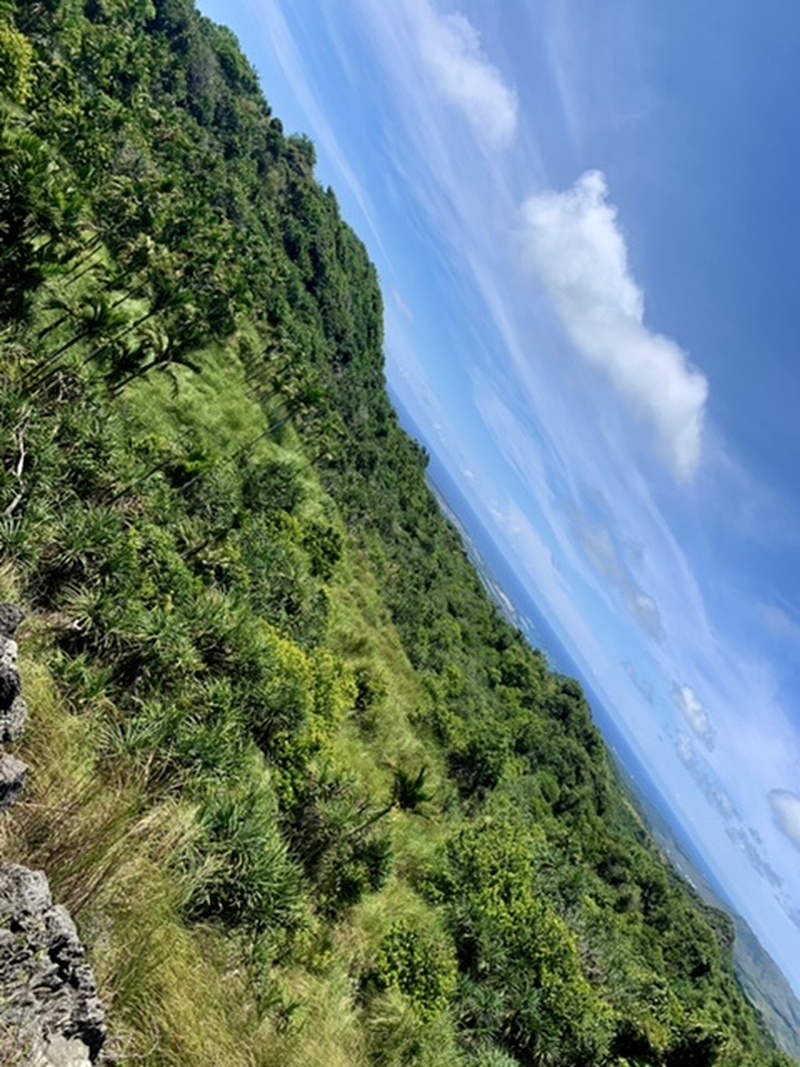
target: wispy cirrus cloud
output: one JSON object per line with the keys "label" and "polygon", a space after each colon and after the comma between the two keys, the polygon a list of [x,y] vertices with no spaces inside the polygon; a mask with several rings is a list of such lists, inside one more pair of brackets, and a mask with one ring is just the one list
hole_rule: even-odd
{"label": "wispy cirrus cloud", "polygon": [[768,797],[774,820],[779,829],[792,843],[796,848],[800,849],[800,796],[788,790],[782,789],[774,789],[769,793]]}
{"label": "wispy cirrus cloud", "polygon": [[395,287],[391,290],[392,298],[406,320],[412,325],[414,321],[414,315],[411,308],[399,289]]}
{"label": "wispy cirrus cloud", "polygon": [[800,645],[800,625],[792,615],[785,609],[775,604],[762,602],[758,606],[758,613],[762,622],[771,635],[792,644]]}
{"label": "wispy cirrus cloud", "polygon": [[498,68],[490,62],[483,50],[479,34],[467,17],[460,13],[439,14],[428,0],[418,0],[405,6],[413,27],[419,51],[435,85],[446,99],[464,113],[479,138],[493,148],[504,148],[512,142],[517,127],[518,103],[516,94],[507,84]]}
{"label": "wispy cirrus cloud", "polygon": [[522,210],[529,253],[534,266],[552,300],[558,318],[577,352],[588,362],[606,373],[618,390],[656,429],[665,457],[680,480],[691,478],[700,462],[708,380],[690,365],[686,354],[674,341],[649,329],[644,322],[644,295],[629,271],[626,241],[618,224],[616,208],[608,202],[608,187],[600,171],[589,171],[565,192],[544,191],[527,199]]}

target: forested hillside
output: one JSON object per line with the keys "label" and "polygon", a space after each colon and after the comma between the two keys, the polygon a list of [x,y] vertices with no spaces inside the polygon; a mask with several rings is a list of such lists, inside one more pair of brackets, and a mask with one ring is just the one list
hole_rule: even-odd
{"label": "forested hillside", "polygon": [[785,1064],[740,992],[731,968],[731,921],[701,903],[661,862],[618,785],[578,684],[558,674],[498,615],[424,483],[425,455],[400,429],[384,389],[381,291],[364,248],[340,217],[334,193],[315,183],[313,146],[304,136],[286,136],[232,35],[199,16],[189,0],[0,0],[0,598],[16,598],[30,611],[21,642],[31,721],[21,753],[35,770],[25,796],[0,826],[3,857],[47,870],[55,897],[70,907],[89,950],[108,1011],[112,1050],[121,1063],[279,1067],[594,1065],[773,1067]]}

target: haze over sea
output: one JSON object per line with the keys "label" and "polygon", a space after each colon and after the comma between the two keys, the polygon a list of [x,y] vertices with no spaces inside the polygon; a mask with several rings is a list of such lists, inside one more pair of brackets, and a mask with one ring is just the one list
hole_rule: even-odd
{"label": "haze over sea", "polygon": [[237,32],[286,128],[306,131],[317,144],[320,180],[330,184],[380,271],[386,306],[387,373],[392,387],[468,509],[458,515],[471,534],[483,530],[552,629],[726,893],[800,992],[800,527],[796,260],[800,237],[797,191],[800,7],[773,0],[754,5],[626,0],[527,0],[501,5],[469,0],[202,0],[203,12]]}

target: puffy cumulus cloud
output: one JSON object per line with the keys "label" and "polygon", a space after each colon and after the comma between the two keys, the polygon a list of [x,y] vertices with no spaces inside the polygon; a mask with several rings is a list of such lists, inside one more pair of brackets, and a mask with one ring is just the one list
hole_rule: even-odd
{"label": "puffy cumulus cloud", "polygon": [[678,756],[682,763],[688,767],[693,765],[696,757],[694,747],[691,740],[687,734],[679,730],[675,743]]}
{"label": "puffy cumulus cloud", "polygon": [[586,172],[569,191],[548,192],[530,197],[522,207],[533,264],[549,293],[563,327],[580,355],[608,375],[619,392],[655,427],[667,461],[681,480],[692,477],[701,458],[703,426],[708,389],[707,379],[689,364],[686,354],[674,341],[647,328],[644,323],[644,296],[629,271],[626,241],[617,223],[617,210],[607,199],[608,189],[602,172]]}
{"label": "puffy cumulus cloud", "polygon": [[729,793],[716,781],[712,786],[707,797],[725,819],[733,819],[739,817],[736,807]]}
{"label": "puffy cumulus cloud", "polygon": [[714,744],[714,730],[708,713],[694,691],[689,685],[684,684],[675,686],[672,691],[672,699],[681,712],[695,735],[711,750]]}
{"label": "puffy cumulus cloud", "polygon": [[516,132],[518,113],[518,101],[515,93],[505,82],[501,73],[488,59],[484,53],[478,33],[470,21],[460,13],[438,14],[427,0],[418,0],[408,6],[407,11],[413,22],[418,50],[441,94],[465,114],[479,138],[493,148],[503,148],[510,144]]}
{"label": "puffy cumulus cloud", "polygon": [[774,820],[777,826],[796,847],[800,850],[800,796],[787,790],[775,789],[770,792],[768,797]]}
{"label": "puffy cumulus cloud", "polygon": [[651,596],[637,589],[631,591],[631,595],[628,601],[628,605],[634,618],[642,630],[651,638],[656,641],[660,641],[663,637],[663,627],[660,612],[657,604]]}

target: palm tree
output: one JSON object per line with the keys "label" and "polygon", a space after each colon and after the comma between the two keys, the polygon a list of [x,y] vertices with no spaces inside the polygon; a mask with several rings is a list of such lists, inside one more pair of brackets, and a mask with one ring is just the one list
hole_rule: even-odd
{"label": "palm tree", "polygon": [[[423,808],[433,800],[432,795],[425,787],[427,767],[423,764],[415,776],[396,764],[388,764],[393,773],[393,782],[391,798],[385,806],[372,813],[347,833],[346,837],[356,837],[395,809],[426,818]],[[363,813],[368,809],[363,804],[359,812]]]}
{"label": "palm tree", "polygon": [[41,142],[32,135],[14,128],[7,113],[0,111],[0,316],[17,321],[27,318],[33,292],[38,288],[44,277],[41,260],[37,250],[37,238],[50,230],[54,221],[50,215],[47,191],[51,161]]}
{"label": "palm tree", "polygon": [[127,321],[123,313],[112,305],[105,293],[84,298],[73,306],[78,326],[77,332],[36,366],[29,384],[32,389],[38,388],[49,380],[54,372],[53,368],[66,353],[81,341],[107,337]]}

